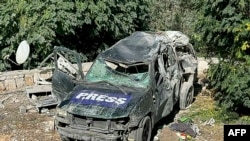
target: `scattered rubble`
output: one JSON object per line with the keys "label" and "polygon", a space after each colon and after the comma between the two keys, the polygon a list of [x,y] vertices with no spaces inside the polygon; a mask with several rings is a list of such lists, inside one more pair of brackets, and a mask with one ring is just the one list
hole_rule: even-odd
{"label": "scattered rubble", "polygon": [[22,114],[27,112],[26,107],[22,105],[19,107],[19,112],[22,113]]}
{"label": "scattered rubble", "polygon": [[11,95],[10,95],[6,97],[5,97],[1,100],[0,101],[0,108],[4,108],[5,107],[3,103],[3,102],[11,97]]}

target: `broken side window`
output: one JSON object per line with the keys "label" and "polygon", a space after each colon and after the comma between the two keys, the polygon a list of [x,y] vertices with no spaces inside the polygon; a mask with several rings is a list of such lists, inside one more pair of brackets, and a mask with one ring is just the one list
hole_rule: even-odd
{"label": "broken side window", "polygon": [[65,73],[74,78],[79,79],[80,75],[78,74],[79,72],[79,68],[76,56],[74,56],[74,54],[67,52],[66,52],[62,50],[63,51],[59,50],[61,51],[57,51],[57,66],[59,70]]}
{"label": "broken side window", "polygon": [[148,64],[142,63],[135,64],[131,65],[121,64],[123,63],[117,63],[105,60],[104,61],[101,57],[94,62],[94,63],[91,68],[86,75],[85,79],[89,82],[107,81],[109,82],[116,85],[123,85],[137,87],[147,88],[149,85],[149,68]]}
{"label": "broken side window", "polygon": [[195,65],[197,62],[193,52],[191,49],[191,47],[187,46],[177,46],[175,49],[177,54],[180,61],[180,64],[182,69],[184,73],[195,73],[196,65]]}

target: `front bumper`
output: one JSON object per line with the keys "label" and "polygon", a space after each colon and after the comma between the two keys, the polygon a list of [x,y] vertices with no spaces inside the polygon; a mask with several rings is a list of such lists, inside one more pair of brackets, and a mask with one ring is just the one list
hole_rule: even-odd
{"label": "front bumper", "polygon": [[126,136],[127,127],[117,125],[113,122],[108,120],[98,121],[92,121],[93,125],[91,127],[87,124],[84,123],[87,121],[81,118],[74,117],[73,120],[70,118],[64,118],[56,116],[55,121],[55,127],[60,135],[71,138],[76,140],[93,141],[112,141],[123,140],[124,136]]}
{"label": "front bumper", "polygon": [[58,127],[57,125],[56,129],[58,130],[59,134],[63,135],[70,138],[78,140],[91,141],[116,141],[121,138],[120,136],[116,136],[108,134],[103,134],[95,132],[83,130],[76,129],[69,127]]}

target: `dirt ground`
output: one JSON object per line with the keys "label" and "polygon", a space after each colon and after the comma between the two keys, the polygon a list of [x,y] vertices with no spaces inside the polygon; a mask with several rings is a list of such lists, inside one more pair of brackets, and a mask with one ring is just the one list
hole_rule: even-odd
{"label": "dirt ground", "polygon": [[[54,129],[53,122],[55,109],[46,110],[42,110],[42,113],[38,113],[37,109],[33,106],[23,91],[18,91],[20,92],[8,93],[0,94],[0,101],[7,97],[7,99],[0,104],[0,141],[60,141],[60,137]],[[198,125],[201,135],[193,139],[195,141],[223,141],[223,125],[219,126],[202,126]],[[154,141],[178,141],[179,139],[174,131],[170,130],[167,125],[174,121],[164,121],[159,123],[155,128],[155,136]],[[189,112],[184,110],[185,111],[178,111],[177,115],[175,114],[171,114],[171,120],[175,116],[185,115],[185,112]],[[203,101],[203,97],[198,95],[195,102]],[[198,121],[194,121],[199,124]]]}
{"label": "dirt ground", "polygon": [[24,92],[14,92],[16,93],[0,94],[0,100],[4,99],[6,97],[10,97],[1,104],[5,105],[0,107],[0,141],[60,141],[60,139],[58,135],[54,129],[53,122],[53,118],[54,110],[44,111],[44,113],[39,113],[36,109],[30,102],[26,96]]}

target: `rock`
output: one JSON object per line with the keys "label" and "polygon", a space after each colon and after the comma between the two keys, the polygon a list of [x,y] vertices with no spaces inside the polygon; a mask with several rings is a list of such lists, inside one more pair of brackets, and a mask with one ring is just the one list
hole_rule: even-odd
{"label": "rock", "polygon": [[16,88],[16,83],[14,79],[9,79],[11,80],[5,80],[4,82],[6,90],[15,90]]}
{"label": "rock", "polygon": [[33,94],[31,97],[32,100],[37,100],[37,96]]}
{"label": "rock", "polygon": [[45,132],[49,132],[54,130],[54,122],[52,121],[45,121],[47,122],[43,122]]}
{"label": "rock", "polygon": [[21,101],[17,98],[17,97],[13,97],[11,101],[11,103],[17,103]]}
{"label": "rock", "polygon": [[6,89],[4,83],[2,82],[0,82],[0,92],[5,90]]}
{"label": "rock", "polygon": [[25,78],[17,78],[15,79],[17,88],[19,88],[25,86],[24,79]]}
{"label": "rock", "polygon": [[27,105],[26,108],[28,110],[32,109],[33,108],[35,107],[32,105]]}
{"label": "rock", "polygon": [[26,107],[22,105],[19,107],[19,112],[22,113],[26,113],[27,111]]}
{"label": "rock", "polygon": [[41,111],[41,113],[46,113],[50,111],[46,108],[42,108]]}
{"label": "rock", "polygon": [[33,79],[33,75],[25,75],[24,81],[25,79],[25,85],[28,86],[32,86],[34,83]]}
{"label": "rock", "polygon": [[33,113],[37,113],[38,111],[34,109],[28,109],[28,111],[26,112]]}
{"label": "rock", "polygon": [[153,140],[154,141],[159,141],[159,139],[156,135]]}

